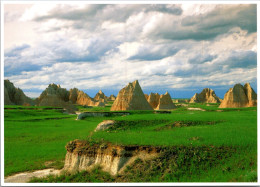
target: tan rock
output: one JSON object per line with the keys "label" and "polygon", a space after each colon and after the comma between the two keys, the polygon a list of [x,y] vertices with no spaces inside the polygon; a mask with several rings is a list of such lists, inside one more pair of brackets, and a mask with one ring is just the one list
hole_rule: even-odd
{"label": "tan rock", "polygon": [[61,107],[65,109],[68,113],[75,113],[76,109],[73,105],[67,102],[65,102],[58,97],[57,95],[53,94],[49,94],[47,95],[41,99],[40,103],[37,105],[42,106],[46,106],[57,107]]}
{"label": "tan rock", "polygon": [[170,94],[167,92],[165,94],[160,96],[159,103],[157,107],[156,106],[156,110],[165,109],[173,109],[177,107],[173,104]]}
{"label": "tan rock", "polygon": [[115,101],[116,99],[116,98],[113,94],[109,96],[108,99],[110,101]]}
{"label": "tan rock", "polygon": [[20,88],[16,88],[13,84],[13,83],[8,80],[4,80],[4,104],[7,105],[14,105],[12,104],[18,105],[22,105],[26,103],[30,105],[34,105],[35,103],[31,98],[27,97],[24,93]]}
{"label": "tan rock", "polygon": [[115,123],[115,121],[113,120],[105,120],[100,123],[98,125],[95,130],[95,131],[99,131],[102,130],[102,131],[107,129],[114,125]]}
{"label": "tan rock", "polygon": [[151,105],[153,109],[156,109],[159,103],[160,97],[160,96],[157,92],[156,94],[152,93],[148,96],[148,100],[147,98],[149,104]]}
{"label": "tan rock", "polygon": [[95,103],[93,99],[87,94],[82,91],[79,91],[78,94],[76,103],[79,105],[88,106],[95,106]]}
{"label": "tan rock", "polygon": [[138,80],[137,80],[132,83],[130,83],[125,87],[119,91],[118,95],[111,108],[111,111],[131,110],[153,110],[153,109],[147,101],[141,88],[138,82]]}
{"label": "tan rock", "polygon": [[246,96],[247,94],[248,102],[248,107],[250,107],[257,106],[257,95],[253,89],[252,89],[250,84],[248,83],[247,82],[244,86]]}
{"label": "tan rock", "polygon": [[148,101],[149,94],[148,96],[148,94],[144,94],[147,101]]}
{"label": "tan rock", "polygon": [[80,92],[77,88],[72,88],[74,89],[70,89],[69,94],[69,101],[73,102],[72,103],[72,104],[76,104],[78,96],[79,91]]}
{"label": "tan rock", "polygon": [[107,96],[105,96],[105,95],[100,89],[99,92],[95,95],[94,100],[97,101],[106,102],[107,100]]}
{"label": "tan rock", "polygon": [[250,107],[257,106],[257,96],[253,89],[251,87],[249,83],[245,83],[244,87],[240,84],[236,84],[234,87],[229,89],[226,93],[222,102],[219,107],[220,108],[231,108],[246,107]]}
{"label": "tan rock", "polygon": [[217,97],[215,93],[212,89],[206,88],[204,88],[200,94],[196,93],[190,100],[190,103],[220,103],[220,101],[219,97]]}

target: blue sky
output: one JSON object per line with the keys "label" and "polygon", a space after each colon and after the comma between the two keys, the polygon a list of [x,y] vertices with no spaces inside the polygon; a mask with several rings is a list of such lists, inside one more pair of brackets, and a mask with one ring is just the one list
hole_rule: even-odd
{"label": "blue sky", "polygon": [[227,90],[237,83],[243,84],[249,82],[256,92],[257,76],[257,36],[256,5],[245,4],[241,5],[201,4],[141,4],[135,5],[117,4],[111,5],[101,4],[97,5],[83,4],[58,4],[37,3],[33,4],[4,4],[4,35],[5,39],[4,46],[4,77],[12,82],[18,87],[24,90],[26,94],[32,97],[37,97],[51,83],[59,84],[63,87],[68,89],[76,87],[92,96],[99,90],[103,90],[106,95],[115,94],[128,83],[138,79],[145,93],[156,92],[161,94],[167,91],[175,98],[189,98],[206,87],[214,89],[217,95],[222,98]]}

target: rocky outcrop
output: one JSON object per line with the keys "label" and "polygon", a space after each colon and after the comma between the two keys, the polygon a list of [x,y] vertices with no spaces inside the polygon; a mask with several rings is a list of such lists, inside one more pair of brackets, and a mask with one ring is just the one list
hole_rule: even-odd
{"label": "rocky outcrop", "polygon": [[113,94],[108,97],[108,101],[115,101],[116,99],[116,98]]}
{"label": "rocky outcrop", "polygon": [[133,163],[137,158],[144,160],[152,159],[158,156],[160,152],[160,148],[156,147],[142,146],[121,146],[113,145],[109,143],[95,144],[91,144],[86,141],[75,140],[70,142],[66,145],[67,153],[65,158],[65,162],[64,166],[63,171],[72,173],[84,170],[90,170],[99,165],[104,171],[108,172],[112,175],[123,173],[125,168],[129,165]]}
{"label": "rocky outcrop", "polygon": [[148,97],[147,102],[148,100],[148,103],[153,107],[151,108],[156,109],[159,103],[160,97],[161,96],[157,93],[153,94],[155,93],[151,93]]}
{"label": "rocky outcrop", "polygon": [[248,107],[258,106],[257,105],[257,95],[253,89],[252,89],[250,84],[248,83],[247,82],[244,86],[245,93],[247,97],[248,101]]}
{"label": "rocky outcrop", "polygon": [[95,102],[90,96],[82,91],[79,91],[77,97],[77,99],[76,104],[86,106],[95,106],[96,103]]}
{"label": "rocky outcrop", "polygon": [[71,104],[70,97],[70,92],[65,89],[66,88],[61,88],[60,85],[53,84],[49,84],[49,85],[41,94],[36,100],[38,106],[45,106],[60,107],[64,108],[68,113],[72,113],[74,114],[77,109],[76,107]]}
{"label": "rocky outcrop", "polygon": [[70,92],[69,97],[69,101],[70,101],[74,104],[76,104],[84,106],[105,106],[105,100],[101,98],[102,96],[99,99],[96,94],[96,98],[98,98],[98,100],[96,100],[92,98],[87,94],[82,91],[81,91],[76,88],[72,88],[74,89],[70,89],[69,94]]}
{"label": "rocky outcrop", "polygon": [[96,101],[105,103],[107,100],[107,96],[105,96],[105,95],[100,89],[99,92],[95,95],[94,100]]}
{"label": "rocky outcrop", "polygon": [[27,97],[24,93],[20,88],[16,88],[13,84],[13,83],[8,80],[4,80],[4,104],[7,105],[34,105],[35,103],[31,98]]}
{"label": "rocky outcrop", "polygon": [[111,111],[131,110],[153,110],[153,109],[147,101],[141,88],[138,81],[137,80],[132,83],[130,83],[125,87],[119,91],[118,95],[111,108]]}
{"label": "rocky outcrop", "polygon": [[37,99],[37,102],[40,103],[46,96],[51,95],[55,95],[61,100],[65,102],[68,102],[69,100],[69,95],[70,93],[65,88],[61,88],[61,86],[59,85],[57,85],[53,83],[54,84],[49,84],[48,86],[41,94]]}
{"label": "rocky outcrop", "polygon": [[144,95],[146,99],[147,101],[149,96],[148,94],[144,94]]}
{"label": "rocky outcrop", "polygon": [[219,107],[220,108],[231,108],[246,107],[250,107],[257,106],[257,96],[255,92],[251,87],[249,83],[245,83],[244,87],[240,84],[236,84],[234,87],[229,89],[226,93],[222,102]]}
{"label": "rocky outcrop", "polygon": [[77,109],[76,107],[71,104],[67,102],[65,102],[62,100],[56,95],[52,95],[54,94],[51,95],[47,95],[43,98],[42,99],[38,105],[39,106],[46,106],[57,107],[61,107],[65,109],[68,113],[74,114]]}
{"label": "rocky outcrop", "polygon": [[190,103],[220,103],[220,101],[219,97],[217,97],[215,93],[212,89],[206,88],[204,88],[201,93],[197,93],[190,99]]}
{"label": "rocky outcrop", "polygon": [[173,109],[177,107],[173,104],[170,94],[167,92],[165,94],[160,96],[158,106],[157,104],[156,110],[167,109]]}
{"label": "rocky outcrop", "polygon": [[70,89],[69,92],[69,102],[70,100],[72,104],[76,104],[78,99],[78,95],[80,91],[81,90],[76,89],[78,88],[72,88],[74,89]]}
{"label": "rocky outcrop", "polygon": [[95,130],[96,131],[101,131],[105,130],[109,128],[115,124],[115,121],[113,120],[105,120],[100,123],[98,125]]}

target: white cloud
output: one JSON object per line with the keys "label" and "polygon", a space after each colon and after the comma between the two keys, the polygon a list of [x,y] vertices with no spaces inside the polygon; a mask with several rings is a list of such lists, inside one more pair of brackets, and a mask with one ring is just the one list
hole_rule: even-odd
{"label": "white cloud", "polygon": [[[256,82],[256,67],[255,63],[257,34],[254,30],[252,6],[212,5],[153,5],[149,6],[139,5],[75,5],[68,4],[48,6],[48,5],[35,4],[35,5],[22,8],[19,14],[15,14],[9,6],[5,13],[8,18],[5,23],[5,78],[9,79],[22,89],[31,90],[35,93],[35,89],[42,90],[46,88],[49,83],[57,83],[68,89],[74,87],[81,89],[113,89],[118,90],[128,83],[138,79],[145,90],[152,88],[161,90],[174,89],[186,89],[205,86],[228,86],[240,80]],[[226,13],[225,17],[231,17],[224,23],[232,23],[224,26],[219,23],[223,15],[218,15],[217,11]],[[249,23],[238,23],[234,18],[241,18],[242,22],[246,21],[248,12]],[[252,61],[245,65],[247,57]],[[203,22],[198,22],[201,18]]]}

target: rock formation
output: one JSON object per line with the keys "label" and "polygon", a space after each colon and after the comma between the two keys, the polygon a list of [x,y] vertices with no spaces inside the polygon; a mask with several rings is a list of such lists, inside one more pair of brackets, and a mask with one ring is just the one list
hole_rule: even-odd
{"label": "rock formation", "polygon": [[80,171],[86,170],[88,171],[92,170],[95,166],[101,166],[102,170],[108,172],[112,175],[120,174],[123,173],[127,166],[133,164],[136,159],[147,160],[158,157],[162,148],[158,147],[144,146],[124,146],[114,145],[109,143],[97,144],[90,144],[89,142],[80,140],[70,141],[66,146],[67,152],[65,159],[64,167],[62,171],[70,173],[74,173]]}
{"label": "rock formation", "polygon": [[246,107],[250,107],[257,106],[257,96],[255,92],[251,87],[249,83],[245,83],[244,87],[240,84],[236,84],[234,87],[229,89],[226,93],[224,97],[224,99],[220,105],[219,108],[231,108]]}
{"label": "rock formation", "polygon": [[116,98],[113,94],[109,96],[108,99],[110,101],[115,101],[116,99]]}
{"label": "rock formation", "polygon": [[153,110],[153,109],[147,101],[141,88],[137,80],[132,83],[130,83],[125,87],[119,91],[118,95],[111,108],[111,111],[130,110]]}
{"label": "rock formation", "polygon": [[190,103],[220,103],[220,98],[216,96],[215,92],[211,89],[207,88],[204,88],[200,94],[196,93],[190,100]]}
{"label": "rock formation", "polygon": [[160,95],[159,102],[156,108],[156,110],[165,109],[173,109],[177,107],[173,104],[170,94],[167,92],[163,95]]}
{"label": "rock formation", "polygon": [[159,103],[160,97],[161,96],[157,93],[153,94],[155,93],[151,93],[148,97],[148,99],[147,99],[149,104],[151,105],[153,109],[156,109]]}
{"label": "rock formation", "polygon": [[68,113],[72,113],[74,114],[77,109],[71,104],[67,102],[65,102],[62,100],[56,95],[53,94],[49,95],[49,94],[47,95],[41,99],[40,103],[37,105],[42,106],[46,106],[57,107],[61,107],[65,109]]}
{"label": "rock formation", "polygon": [[114,125],[116,122],[113,120],[105,120],[100,123],[98,125],[95,130],[96,131],[102,131],[107,129]]}
{"label": "rock formation", "polygon": [[258,106],[257,105],[257,95],[253,89],[252,89],[250,84],[248,83],[247,82],[244,86],[245,94],[247,95],[248,101],[248,107]]}
{"label": "rock formation", "polygon": [[16,88],[13,84],[13,83],[8,80],[4,80],[4,104],[7,105],[34,105],[35,103],[34,101],[25,95],[23,91],[19,88]]}
{"label": "rock formation", "polygon": [[147,101],[149,96],[148,94],[144,94],[146,99]]}
{"label": "rock formation", "polygon": [[94,100],[97,101],[104,102],[104,104],[107,100],[107,96],[105,96],[105,95],[100,89],[99,92],[95,95]]}
{"label": "rock formation", "polygon": [[48,95],[55,95],[61,100],[65,102],[68,102],[69,101],[69,97],[70,93],[65,88],[61,88],[60,85],[57,85],[53,83],[54,84],[49,84],[48,86],[41,94],[37,99],[37,101],[39,104],[42,100],[43,99]]}
{"label": "rock formation", "polygon": [[38,106],[46,106],[59,107],[63,107],[67,112],[71,113],[75,113],[75,112],[77,109],[69,102],[70,96],[70,92],[65,89],[66,88],[61,88],[60,85],[53,84],[49,84],[49,85],[41,94],[36,100]]}
{"label": "rock formation", "polygon": [[86,106],[105,106],[104,100],[103,103],[101,100],[103,99],[101,99],[97,101],[96,101],[87,94],[82,91],[81,91],[76,88],[72,88],[74,89],[70,89],[69,100],[74,104],[76,104]]}
{"label": "rock formation", "polygon": [[72,104],[76,104],[78,97],[79,92],[81,92],[76,88],[72,88],[74,89],[70,89],[69,92],[69,102],[70,100]]}
{"label": "rock formation", "polygon": [[77,97],[76,104],[86,106],[95,106],[95,101],[87,94],[82,91],[79,91]]}

